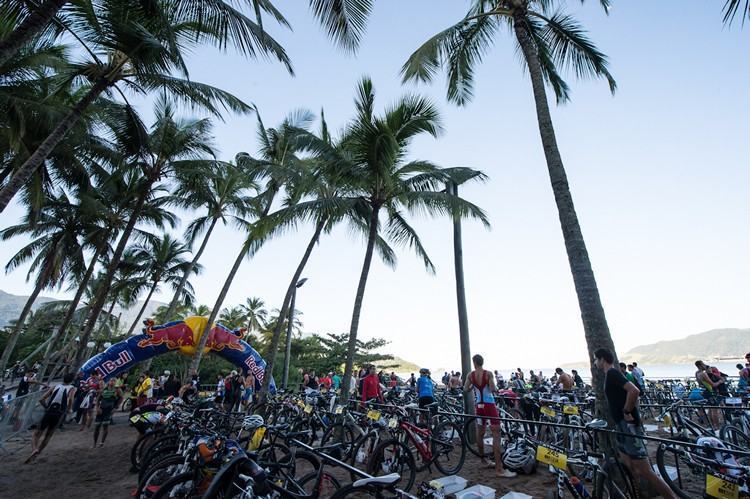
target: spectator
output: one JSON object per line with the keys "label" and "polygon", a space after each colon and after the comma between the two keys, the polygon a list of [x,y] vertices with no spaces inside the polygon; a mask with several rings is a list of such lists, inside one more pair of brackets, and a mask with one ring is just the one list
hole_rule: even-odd
{"label": "spectator", "polygon": [[254,401],[254,394],[256,381],[254,375],[249,372],[248,373],[244,380],[244,392],[242,398],[242,403],[244,407],[247,407],[250,403]]}
{"label": "spectator", "polygon": [[572,370],[571,372],[573,376],[574,382],[577,388],[584,388],[584,383],[577,370]]}
{"label": "spectator", "polygon": [[337,372],[334,372],[332,379],[333,389],[337,391],[339,389],[341,382],[341,378],[338,374]]}
{"label": "spectator", "polygon": [[387,386],[392,389],[393,388],[395,388],[398,384],[398,379],[394,372],[391,372],[388,384]]}
{"label": "spectator", "polygon": [[369,370],[369,374],[363,379],[362,386],[362,391],[361,398],[362,402],[368,402],[376,399],[382,403],[383,402],[383,398],[379,376],[376,373],[375,367],[373,365]]}
{"label": "spectator", "polygon": [[28,394],[31,386],[32,385],[48,386],[40,382],[35,379],[35,374],[32,370],[28,370],[25,374],[21,379],[17,388],[15,396],[16,398],[21,397]]}
{"label": "spectator", "polygon": [[176,379],[175,375],[170,373],[167,377],[163,387],[163,395],[165,398],[170,396],[174,397],[178,397],[179,393],[180,386],[180,382]]}
{"label": "spectator", "polygon": [[327,390],[331,388],[332,382],[331,375],[329,374],[320,378],[319,382],[321,390],[322,389],[326,389]]}
{"label": "spectator", "polygon": [[416,378],[414,373],[411,373],[410,377],[407,383],[411,390],[414,390],[416,386],[417,382]]}
{"label": "spectator", "polygon": [[226,387],[225,386],[225,382],[224,378],[220,372],[217,376],[217,381],[215,397],[214,401],[217,405],[221,405],[223,403],[225,394]]}

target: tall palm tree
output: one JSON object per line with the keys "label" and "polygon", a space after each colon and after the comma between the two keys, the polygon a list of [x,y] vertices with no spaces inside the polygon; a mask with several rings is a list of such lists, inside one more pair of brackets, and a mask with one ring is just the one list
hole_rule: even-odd
{"label": "tall palm tree", "polygon": [[14,349],[22,328],[34,302],[42,290],[60,285],[70,273],[81,274],[85,267],[82,247],[77,235],[82,231],[78,208],[64,193],[48,202],[42,211],[39,221],[35,224],[30,223],[27,216],[23,222],[0,231],[0,240],[6,240],[19,235],[29,235],[34,239],[15,254],[4,268],[8,272],[31,260],[31,265],[27,276],[27,280],[36,272],[34,289],[21,312],[0,359],[0,372],[3,372]]}
{"label": "tall palm tree", "polygon": [[[144,139],[144,148],[132,163],[132,167],[142,175],[133,195],[134,203],[129,220],[121,235],[107,269],[107,274],[99,295],[92,306],[87,324],[82,336],[87,339],[96,323],[96,318],[104,306],[112,277],[117,267],[118,262],[148,200],[162,187],[159,183],[164,177],[170,177],[182,171],[211,171],[215,162],[211,124],[209,119],[184,120],[176,118],[173,104],[165,98],[160,98],[155,107],[155,122],[148,134]],[[131,134],[126,132],[118,138],[118,142],[126,143]]]}
{"label": "tall palm tree", "polygon": [[265,127],[258,112],[258,137],[261,144],[258,159],[246,153],[239,153],[236,158],[237,165],[254,181],[266,181],[263,190],[254,200],[252,214],[256,218],[251,222],[237,223],[248,235],[240,249],[214,305],[210,316],[189,367],[189,373],[197,373],[211,326],[221,309],[223,302],[242,263],[248,256],[252,256],[266,240],[264,236],[265,220],[269,213],[273,202],[282,187],[293,183],[300,175],[300,160],[297,156],[293,141],[292,130],[303,129],[308,126],[311,119],[308,113],[295,112],[289,115],[277,129]]}
{"label": "tall palm tree", "polygon": [[[184,295],[183,303],[191,303],[193,299],[193,290],[191,285],[187,282],[182,283],[182,278],[187,268],[192,262],[184,258],[190,251],[189,246],[173,238],[168,233],[161,236],[150,237],[143,243],[135,245],[133,249],[133,257],[141,268],[141,273],[147,278],[143,280],[149,284],[148,292],[141,308],[127,333],[128,337],[138,324],[149,302],[161,283],[168,284],[175,288],[181,283],[184,287],[176,293]],[[199,265],[193,265],[193,272],[200,273],[203,268]]]}
{"label": "tall palm tree", "polygon": [[219,221],[223,223],[239,221],[251,211],[252,199],[248,194],[249,190],[256,187],[243,171],[231,164],[216,162],[216,168],[211,171],[186,172],[180,180],[180,185],[175,194],[177,204],[183,208],[192,209],[206,208],[206,214],[195,219],[189,224],[185,232],[185,238],[191,246],[202,233],[203,239],[191,262],[188,266],[165,313],[166,318],[171,319],[178,305],[180,295],[189,277],[204,251],[216,225]]}
{"label": "tall palm tree", "polygon": [[12,32],[10,29],[0,37],[0,67],[20,51],[49,25],[60,10],[70,0],[39,0],[39,3],[19,0],[6,0],[5,4],[0,10],[0,16],[5,20],[9,28],[13,27]]}
{"label": "tall palm tree", "polygon": [[167,93],[176,100],[220,117],[222,109],[245,113],[251,111],[248,105],[229,93],[214,87],[189,80],[187,68],[183,58],[184,51],[201,44],[212,44],[224,48],[229,42],[248,56],[255,56],[258,52],[274,56],[291,70],[288,58],[282,47],[255,22],[230,7],[214,11],[198,6],[203,2],[188,2],[193,8],[180,8],[180,2],[144,2],[140,0],[96,0],[96,9],[88,2],[72,4],[69,10],[69,23],[77,38],[86,44],[91,60],[71,66],[69,80],[84,78],[90,82],[86,92],[57,124],[54,129],[0,190],[0,212],[4,209],[16,193],[77,122],[85,111],[101,94],[113,90],[118,83],[133,91],[143,93],[159,90]]}
{"label": "tall palm tree", "polygon": [[[340,180],[361,203],[367,232],[367,244],[354,303],[348,341],[343,387],[349,387],[357,344],[357,335],[364,294],[376,243],[383,229],[384,238],[396,244],[409,247],[422,259],[427,270],[434,273],[434,267],[417,233],[405,218],[406,212],[433,215],[444,215],[476,218],[488,226],[487,217],[480,208],[445,191],[444,184],[448,178],[446,171],[426,161],[404,162],[411,140],[422,134],[437,136],[441,129],[438,111],[429,101],[417,96],[404,96],[379,117],[374,112],[375,95],[372,82],[365,77],[358,85],[355,101],[356,117],[349,123],[341,143],[347,155],[342,155],[323,141],[318,141],[314,146],[330,159],[327,163],[339,176]],[[384,218],[385,226],[381,226],[381,214]]]}
{"label": "tall palm tree", "polygon": [[[560,2],[544,0],[518,0],[486,1],[476,0],[466,17],[459,22],[434,36],[413,53],[402,69],[405,80],[431,80],[441,67],[445,67],[448,74],[448,99],[460,105],[465,103],[472,97],[474,69],[494,40],[499,29],[508,25],[522,54],[531,81],[541,139],[581,313],[590,359],[597,348],[603,347],[615,352],[586,246],[573,202],[550,114],[545,83],[550,86],[559,102],[569,100],[569,87],[558,72],[558,67],[570,67],[578,77],[604,77],[613,93],[617,85],[608,69],[607,59],[588,38],[582,26],[570,16],[558,10]],[[591,363],[594,386],[599,399],[603,400],[602,383],[604,374]],[[601,0],[602,5],[607,9],[609,1]]]}
{"label": "tall palm tree", "polygon": [[726,0],[723,8],[724,14],[723,20],[724,24],[729,25],[733,22],[738,12],[743,25],[745,20],[750,20],[750,1],[746,0]]}
{"label": "tall palm tree", "polygon": [[268,312],[265,307],[265,303],[261,298],[255,297],[247,297],[245,303],[240,305],[244,318],[247,329],[249,333],[261,331],[266,325],[268,318]]}

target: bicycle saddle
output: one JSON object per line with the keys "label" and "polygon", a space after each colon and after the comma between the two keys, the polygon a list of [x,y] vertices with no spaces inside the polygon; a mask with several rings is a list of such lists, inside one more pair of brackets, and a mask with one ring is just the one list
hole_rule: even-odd
{"label": "bicycle saddle", "polygon": [[595,419],[585,425],[586,428],[591,429],[603,429],[607,428],[608,424],[606,420],[599,419]]}
{"label": "bicycle saddle", "polygon": [[353,487],[359,487],[364,486],[368,484],[375,483],[387,485],[390,485],[396,482],[400,479],[400,475],[397,473],[391,473],[391,474],[375,477],[371,477],[358,480],[354,482]]}

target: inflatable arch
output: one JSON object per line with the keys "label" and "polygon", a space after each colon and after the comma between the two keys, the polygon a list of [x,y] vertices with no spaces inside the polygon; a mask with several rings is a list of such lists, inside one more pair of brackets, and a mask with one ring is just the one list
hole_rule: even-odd
{"label": "inflatable arch", "polygon": [[[115,376],[122,372],[132,369],[136,364],[152,357],[176,350],[191,357],[195,352],[208,320],[200,316],[192,316],[162,325],[154,325],[153,320],[144,321],[146,326],[141,334],[133,336],[111,346],[103,352],[89,359],[81,369],[86,378],[96,371],[105,379]],[[211,329],[203,353],[213,352],[241,369],[244,375],[252,373],[255,379],[256,390],[260,389],[265,373],[266,363],[258,353],[249,344],[242,340],[245,329],[241,328],[233,331],[216,322]],[[272,378],[270,385],[271,392],[275,392],[275,385]]]}

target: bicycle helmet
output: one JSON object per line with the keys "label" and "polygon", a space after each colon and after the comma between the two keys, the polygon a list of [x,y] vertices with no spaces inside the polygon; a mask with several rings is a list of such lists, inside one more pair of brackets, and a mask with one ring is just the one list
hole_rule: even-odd
{"label": "bicycle helmet", "polygon": [[242,424],[242,428],[245,430],[253,430],[258,428],[264,425],[264,420],[262,416],[258,415],[251,415],[245,417]]}
{"label": "bicycle helmet", "polygon": [[525,474],[530,474],[535,471],[537,462],[534,450],[523,443],[512,443],[507,446],[502,457],[503,463],[505,468],[516,472],[521,472]]}

